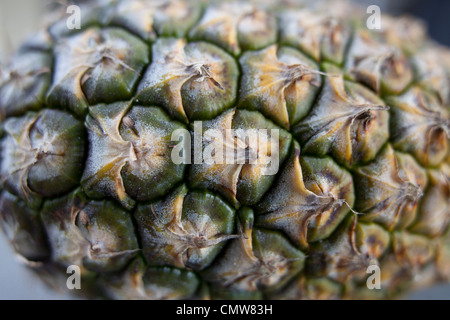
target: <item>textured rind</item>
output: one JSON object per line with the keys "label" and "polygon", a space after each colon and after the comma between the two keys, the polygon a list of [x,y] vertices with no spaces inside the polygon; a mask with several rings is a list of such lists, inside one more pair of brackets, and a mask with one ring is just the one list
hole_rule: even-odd
{"label": "textured rind", "polygon": [[[393,298],[408,290],[450,280],[450,176],[449,131],[450,75],[449,50],[427,40],[422,23],[411,18],[385,17],[381,32],[367,32],[363,13],[348,3],[309,2],[273,1],[224,2],[216,1],[120,1],[100,0],[83,4],[83,30],[68,30],[60,14],[55,12],[56,21],[22,46],[9,67],[0,69],[0,115],[2,119],[0,223],[14,249],[34,271],[61,289],[65,287],[66,266],[76,264],[82,268],[84,295],[121,299],[171,299],[202,298],[225,299],[370,299]],[[207,129],[280,129],[280,168],[275,176],[261,176],[261,166],[246,163],[234,165],[173,165],[169,155],[172,144],[170,134],[176,129],[195,130],[194,120],[203,120]],[[381,290],[369,290],[366,285],[369,265],[381,268]]]}
{"label": "textured rind", "polygon": [[238,237],[232,235],[233,230],[234,210],[214,194],[195,191],[188,193],[186,186],[181,186],[161,202],[138,207],[135,215],[140,235],[144,245],[143,250],[144,255],[151,265],[173,265],[180,268],[187,268],[195,270],[201,270],[208,266],[220,252],[227,240]]}

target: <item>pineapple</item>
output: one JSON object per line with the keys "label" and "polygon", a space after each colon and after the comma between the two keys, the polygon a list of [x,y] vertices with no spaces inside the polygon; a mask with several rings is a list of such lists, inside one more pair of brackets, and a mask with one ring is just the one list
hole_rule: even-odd
{"label": "pineapple", "polygon": [[[68,30],[65,17],[55,12],[53,22],[22,46],[8,67],[0,69],[0,115],[2,119],[0,175],[1,179],[0,224],[15,250],[33,271],[60,290],[66,288],[67,267],[79,266],[82,278],[82,293],[91,297],[130,299],[387,299],[420,287],[450,280],[450,112],[450,52],[427,39],[422,23],[411,18],[383,17],[383,30],[371,31],[365,28],[365,14],[349,3],[274,1],[103,1],[81,1],[82,30]],[[214,146],[241,145],[246,151],[237,163],[195,162],[175,163],[172,156],[178,145],[173,134],[181,129],[193,135],[192,145],[199,141],[195,133],[200,132],[200,149],[186,149],[188,161]],[[236,135],[222,140],[207,135],[208,129],[266,132],[263,149]],[[251,153],[263,159],[275,156],[279,164],[275,174],[264,174],[267,164],[250,162]],[[380,290],[371,290],[368,285],[368,270],[380,269]]]}

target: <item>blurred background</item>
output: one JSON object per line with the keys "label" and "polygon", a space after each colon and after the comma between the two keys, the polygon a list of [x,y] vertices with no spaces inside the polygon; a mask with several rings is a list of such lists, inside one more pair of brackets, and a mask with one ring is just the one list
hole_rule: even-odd
{"label": "blurred background", "polygon": [[[42,16],[45,12],[48,1],[42,0],[0,0],[0,65],[5,64],[18,47],[29,35],[34,33],[42,23]],[[0,231],[0,300],[11,299],[70,299],[71,297],[56,293],[48,289],[36,278],[25,269],[9,247],[4,235]],[[421,18],[427,22],[431,37],[443,44],[450,46],[450,1],[446,0],[377,0],[362,0],[356,1],[364,6],[379,5],[383,13],[403,14],[407,13]],[[405,298],[414,299],[450,299],[450,285],[443,285],[415,293]]]}

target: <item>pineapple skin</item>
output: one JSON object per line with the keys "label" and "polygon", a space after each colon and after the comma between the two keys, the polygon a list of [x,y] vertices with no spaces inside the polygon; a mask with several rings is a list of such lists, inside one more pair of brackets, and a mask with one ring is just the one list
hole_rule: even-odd
{"label": "pineapple skin", "polygon": [[[49,25],[25,43],[7,67],[0,69],[0,112],[1,122],[0,169],[0,225],[16,252],[36,274],[57,290],[67,290],[68,266],[80,266],[82,289],[75,292],[87,297],[115,299],[393,299],[409,291],[450,280],[450,51],[428,39],[423,23],[413,18],[382,16],[382,30],[367,30],[365,11],[346,2],[272,1],[99,1],[79,1],[82,14],[82,30],[68,30],[64,7],[54,11]],[[234,164],[175,164],[171,157],[176,129],[194,133],[200,120],[204,136],[211,129],[277,129],[279,169],[275,175],[262,175],[264,165],[246,163]],[[369,276],[374,268],[380,270],[380,289],[368,289]],[[192,160],[209,147],[204,143],[200,151],[192,149]],[[239,137],[223,142],[246,144]],[[269,151],[256,149],[258,156],[268,156]]]}

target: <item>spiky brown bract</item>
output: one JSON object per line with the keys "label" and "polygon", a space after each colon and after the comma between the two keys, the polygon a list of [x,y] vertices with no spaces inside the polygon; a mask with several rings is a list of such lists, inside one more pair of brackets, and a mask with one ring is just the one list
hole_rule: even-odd
{"label": "spiky brown bract", "polygon": [[[22,47],[9,66],[0,71],[0,113],[2,118],[0,219],[2,227],[15,250],[37,273],[61,290],[66,289],[67,265],[81,266],[83,293],[95,297],[149,299],[210,298],[342,299],[393,298],[412,289],[450,280],[450,164],[449,145],[450,67],[448,50],[428,40],[422,23],[410,18],[382,17],[383,30],[371,32],[365,28],[365,15],[351,4],[337,2],[251,1],[228,2],[188,1],[82,1],[82,30],[68,30],[63,9],[59,18]],[[280,168],[275,175],[263,175],[266,165],[250,163],[246,155],[237,163],[175,164],[170,157],[175,144],[171,134],[178,129],[195,130],[195,120],[201,120],[206,138],[200,151],[222,146],[206,130],[280,129],[278,137]],[[239,135],[221,141],[223,145],[239,145],[263,158],[271,157],[271,148],[257,148]],[[382,290],[369,290],[366,285],[368,266],[380,266]],[[269,147],[274,143],[268,130],[262,138]]]}

